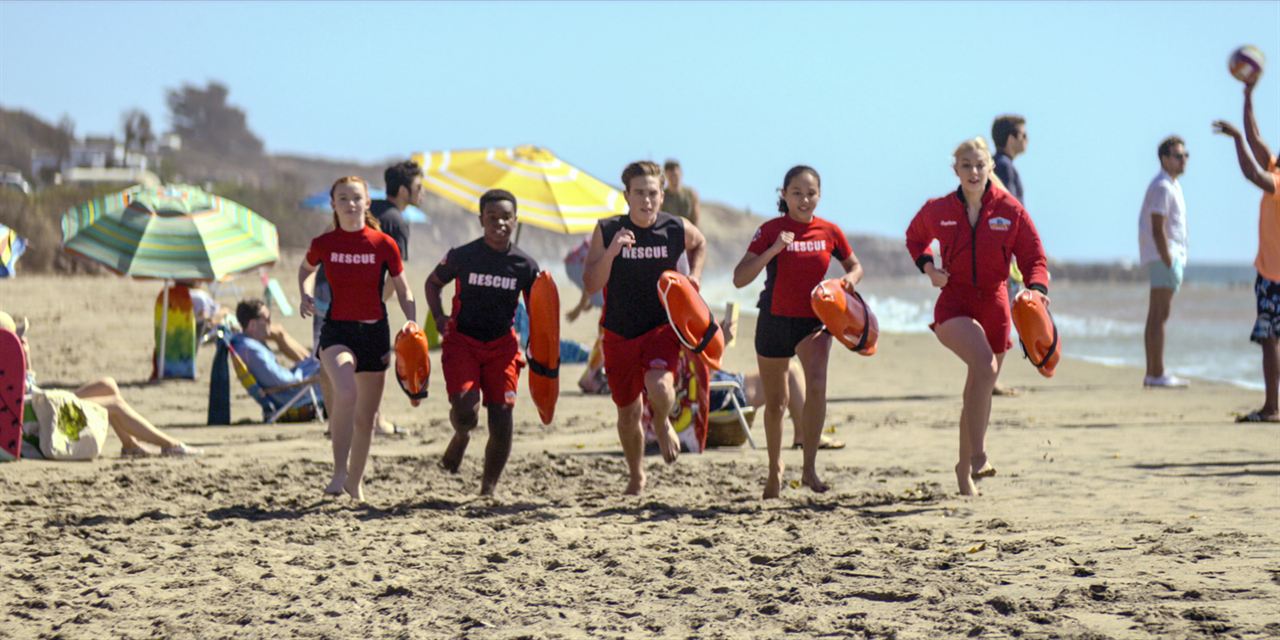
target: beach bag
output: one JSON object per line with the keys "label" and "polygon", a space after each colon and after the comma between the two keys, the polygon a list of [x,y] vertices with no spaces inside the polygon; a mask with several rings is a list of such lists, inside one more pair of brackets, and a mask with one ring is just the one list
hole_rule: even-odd
{"label": "beach bag", "polygon": [[49,390],[33,394],[32,399],[39,425],[39,440],[41,452],[45,458],[56,460],[90,460],[95,458],[103,451],[109,426],[106,407],[76,397],[72,392],[60,390]]}

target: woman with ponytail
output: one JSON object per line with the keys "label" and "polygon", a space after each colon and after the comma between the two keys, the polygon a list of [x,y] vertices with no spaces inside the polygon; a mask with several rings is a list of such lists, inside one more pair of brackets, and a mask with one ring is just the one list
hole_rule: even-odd
{"label": "woman with ponytail", "polygon": [[826,410],[827,371],[832,336],[824,330],[810,303],[810,293],[824,278],[833,257],[846,272],[841,285],[852,294],[864,273],[843,231],[834,224],[815,215],[822,192],[819,173],[811,167],[799,164],[785,174],[778,202],[779,216],[763,223],[757,231],[733,274],[734,285],[742,289],[766,271],[766,282],[760,298],[755,345],[765,399],[765,421],[769,466],[763,498],[778,498],[782,485],[783,464],[781,460],[782,420],[789,403],[788,375],[792,358],[797,356],[802,367],[806,394],[799,422],[802,433],[798,435],[804,447],[802,483],[816,493],[826,492],[830,487],[818,477],[816,462]]}
{"label": "woman with ponytail", "polygon": [[301,295],[300,315],[304,318],[317,312],[312,290],[315,270],[322,264],[332,291],[332,299],[326,315],[318,344],[322,366],[332,384],[333,397],[328,404],[334,463],[333,478],[324,492],[334,496],[344,492],[363,503],[362,482],[391,352],[389,324],[382,294],[384,281],[393,284],[408,328],[414,326],[416,308],[396,242],[379,230],[378,222],[369,211],[370,201],[367,184],[362,178],[351,176],[338,179],[330,189],[335,228],[313,239],[299,272]]}
{"label": "woman with ponytail", "polygon": [[[941,292],[935,306],[932,328],[940,342],[964,362],[968,369],[960,421],[959,459],[955,469],[960,495],[977,495],[976,481],[996,474],[986,452],[986,432],[990,416],[991,398],[1006,351],[1012,346],[1010,308],[1005,283],[1015,257],[1027,287],[1047,305],[1048,274],[1044,249],[1030,217],[1017,200],[1002,187],[993,173],[994,163],[984,139],[977,137],[961,143],[953,153],[953,169],[961,183],[955,192],[927,201],[906,230],[906,246],[917,266]],[[940,243],[940,264],[936,264],[930,246],[935,239]]]}

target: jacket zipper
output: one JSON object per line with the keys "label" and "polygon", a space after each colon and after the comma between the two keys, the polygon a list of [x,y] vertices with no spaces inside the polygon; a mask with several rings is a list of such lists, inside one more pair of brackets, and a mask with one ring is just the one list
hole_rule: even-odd
{"label": "jacket zipper", "polygon": [[[978,225],[975,223],[971,225],[971,244],[972,272],[971,272],[973,284],[975,287],[978,283],[977,278],[977,256],[976,233]],[[968,220],[967,211],[967,206],[966,204],[965,219]],[[979,223],[981,219],[981,212],[980,210],[979,219]]]}

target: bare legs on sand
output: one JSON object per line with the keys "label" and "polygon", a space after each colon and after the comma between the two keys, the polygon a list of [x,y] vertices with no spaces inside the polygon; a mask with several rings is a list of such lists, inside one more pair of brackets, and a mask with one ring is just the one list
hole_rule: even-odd
{"label": "bare legs on sand", "polygon": [[959,460],[954,468],[960,494],[970,496],[978,494],[976,480],[995,475],[996,471],[988,460],[985,439],[990,416],[992,390],[999,375],[1004,353],[994,354],[980,325],[969,317],[956,317],[936,326],[936,335],[941,343],[956,354],[968,367],[963,397],[964,401],[960,419]]}
{"label": "bare legs on sand", "polygon": [[[504,405],[486,405],[489,435],[485,451],[481,496],[492,496],[510,454],[513,435],[512,407]],[[470,439],[470,432],[478,425],[480,398],[480,391],[474,389],[451,399],[450,419],[455,432],[441,460],[441,466],[451,473],[457,474]]]}
{"label": "bare legs on sand", "polygon": [[[826,492],[830,487],[819,478],[816,468],[816,456],[820,446],[826,411],[827,372],[831,340],[830,334],[820,332],[803,339],[795,348],[803,371],[805,395],[802,414],[798,422],[804,449],[802,483],[817,493]],[[780,493],[784,465],[781,460],[783,414],[787,409],[790,394],[787,375],[791,358],[773,358],[758,356],[758,365],[765,393],[765,423],[769,465],[763,498],[777,498]]]}
{"label": "bare legs on sand", "polygon": [[362,481],[369,453],[375,419],[383,393],[386,371],[370,372],[357,372],[354,354],[346,346],[336,345],[323,349],[320,359],[332,385],[333,401],[329,409],[330,431],[334,462],[334,476],[324,492],[331,495],[339,495],[344,491],[359,503],[364,501]]}
{"label": "bare legs on sand", "polygon": [[[675,400],[674,375],[665,369],[653,368],[645,373],[645,386],[649,398],[651,414],[654,422],[654,429],[664,461],[671,465],[678,458],[680,447],[678,436],[668,419]],[[629,480],[625,491],[625,495],[638,495],[643,492],[646,482],[643,461],[645,442],[642,419],[644,396],[640,395],[628,405],[618,407],[617,429],[629,472]]]}
{"label": "bare legs on sand", "polygon": [[140,451],[139,441],[159,446],[163,452],[175,451],[183,449],[182,443],[167,435],[134,409],[123,397],[114,378],[106,377],[82,386],[74,392],[77,397],[100,405],[107,409],[109,422],[122,444],[123,451],[128,454]]}

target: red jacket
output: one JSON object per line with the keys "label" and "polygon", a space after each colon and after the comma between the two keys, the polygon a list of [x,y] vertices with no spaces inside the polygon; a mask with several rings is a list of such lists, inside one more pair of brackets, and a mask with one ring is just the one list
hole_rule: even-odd
{"label": "red jacket", "polygon": [[906,247],[921,270],[934,258],[929,244],[936,238],[940,243],[942,266],[950,275],[949,282],[991,289],[1008,280],[1011,260],[1016,256],[1026,286],[1047,292],[1048,274],[1045,255],[1040,239],[1029,215],[1014,197],[1002,189],[994,188],[989,184],[983,198],[977,224],[970,226],[962,191],[928,201],[916,215],[906,231]]}

